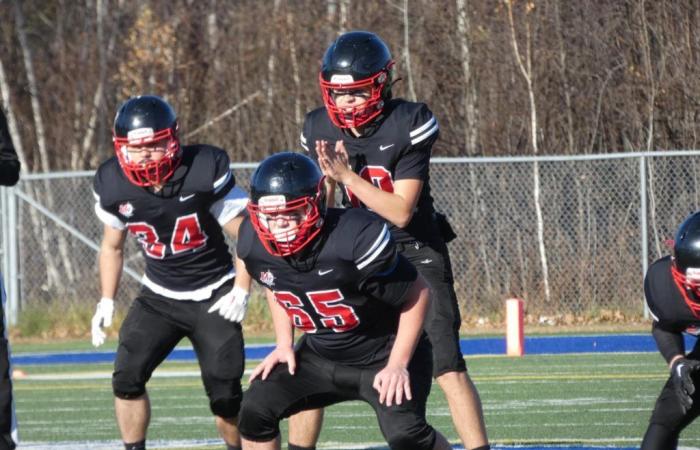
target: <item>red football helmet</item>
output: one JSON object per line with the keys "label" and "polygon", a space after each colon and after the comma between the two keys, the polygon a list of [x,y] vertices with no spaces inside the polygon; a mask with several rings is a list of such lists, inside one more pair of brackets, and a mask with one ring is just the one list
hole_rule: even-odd
{"label": "red football helmet", "polygon": [[[387,101],[391,99],[391,91],[394,61],[386,44],[375,34],[363,31],[354,31],[343,34],[332,43],[324,55],[319,81],[326,110],[332,122],[339,128],[356,128],[370,122],[381,113]],[[352,91],[369,88],[369,98],[361,105],[352,109],[338,108],[333,97],[333,91]]]}
{"label": "red football helmet", "polygon": [[[178,124],[175,111],[166,101],[156,96],[139,96],[127,100],[119,109],[115,118],[113,132],[114,148],[123,172],[133,184],[144,187],[164,184],[172,175],[181,162],[181,153],[178,135]],[[161,142],[166,149],[165,154],[157,161],[134,162],[130,160],[126,147],[138,147]]]}

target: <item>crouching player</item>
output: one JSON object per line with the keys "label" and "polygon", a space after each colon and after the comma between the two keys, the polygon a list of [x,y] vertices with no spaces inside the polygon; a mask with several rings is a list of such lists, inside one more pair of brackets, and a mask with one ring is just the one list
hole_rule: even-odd
{"label": "crouching player", "polygon": [[[413,266],[398,253],[385,222],[367,211],[359,209],[326,209],[323,176],[313,160],[301,154],[279,153],[264,160],[252,176],[249,216],[241,225],[236,252],[253,278],[266,288],[276,334],[276,347],[252,373],[250,387],[243,399],[238,423],[244,449],[280,449],[279,420],[302,410],[322,407],[349,400],[364,400],[374,409],[383,435],[393,450],[451,449],[445,438],[426,422],[425,407],[431,384],[432,356],[422,326],[429,303],[429,288]],[[293,348],[293,328],[306,332]]]}
{"label": "crouching player", "polygon": [[700,326],[700,213],[695,213],[685,220],[678,230],[674,241],[673,256],[666,256],[656,261],[650,266],[645,279],[645,294],[648,306],[653,318],[652,332],[660,352],[668,364],[670,371],[670,375],[657,400],[641,446],[641,450],[672,450],[677,448],[681,431],[696,419],[700,413],[700,347],[697,343],[692,351],[686,355],[682,332],[689,330],[697,330]]}

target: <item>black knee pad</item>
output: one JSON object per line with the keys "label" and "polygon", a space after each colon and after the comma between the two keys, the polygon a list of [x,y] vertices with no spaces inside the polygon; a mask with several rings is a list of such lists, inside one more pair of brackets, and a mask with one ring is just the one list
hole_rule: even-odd
{"label": "black knee pad", "polygon": [[236,417],[239,413],[242,396],[242,391],[241,384],[239,379],[224,383],[215,381],[209,376],[205,382],[210,402],[210,409],[214,415],[221,417],[228,418]]}
{"label": "black knee pad", "polygon": [[210,402],[210,408],[213,414],[220,417],[227,418],[232,418],[237,416],[239,412],[241,403],[241,397],[239,394],[237,397],[233,397],[213,399]]}
{"label": "black knee pad", "polygon": [[238,427],[240,434],[248,440],[260,442],[265,442],[273,439],[279,435],[279,422],[281,418],[276,415],[272,409],[266,406],[264,402],[253,399],[248,395],[252,390],[248,390],[242,401],[239,414],[239,420]]}
{"label": "black knee pad", "polygon": [[127,400],[140,397],[145,394],[146,390],[145,387],[145,383],[139,383],[120,377],[114,376],[112,381],[113,393],[118,398]]}

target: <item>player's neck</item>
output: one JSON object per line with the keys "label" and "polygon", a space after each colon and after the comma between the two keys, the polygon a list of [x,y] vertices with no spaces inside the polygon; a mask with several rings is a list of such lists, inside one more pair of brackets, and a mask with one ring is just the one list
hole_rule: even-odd
{"label": "player's neck", "polygon": [[350,128],[349,130],[351,135],[355,136],[353,137],[358,137],[358,138],[363,136],[362,129],[363,128]]}

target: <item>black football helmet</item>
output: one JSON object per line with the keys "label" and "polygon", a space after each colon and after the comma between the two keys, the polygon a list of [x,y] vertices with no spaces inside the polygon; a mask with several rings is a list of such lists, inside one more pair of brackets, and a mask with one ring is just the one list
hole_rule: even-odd
{"label": "black football helmet", "polygon": [[696,212],[687,218],[680,226],[675,236],[673,248],[672,265],[671,269],[674,280],[691,310],[695,316],[700,317],[700,212]]}
{"label": "black football helmet", "polygon": [[[170,177],[181,162],[180,144],[178,137],[178,123],[175,111],[166,101],[159,97],[150,95],[145,95],[131,98],[121,105],[114,120],[113,139],[116,154],[122,169],[129,180],[139,186],[161,185]],[[137,147],[152,144],[160,141],[165,141],[166,152],[160,160],[142,162],[138,163],[130,161],[127,147]]]}
{"label": "black football helmet", "polygon": [[[339,128],[356,128],[372,121],[382,110],[392,95],[391,91],[394,61],[386,44],[376,35],[370,32],[362,31],[353,31],[340,35],[328,48],[323,58],[319,81],[325,106],[331,121]],[[341,109],[335,104],[332,94],[332,90],[353,90],[371,87],[370,97],[365,103],[351,110]]]}
{"label": "black football helmet", "polygon": [[[290,152],[282,152],[270,156],[263,160],[252,175],[250,185],[250,200],[247,207],[250,214],[251,221],[261,241],[269,253],[278,256],[288,256],[299,252],[311,242],[320,233],[326,208],[324,178],[318,166],[308,157],[302,154]],[[268,223],[278,215],[290,215],[299,213],[298,225],[282,232],[272,232]]]}

